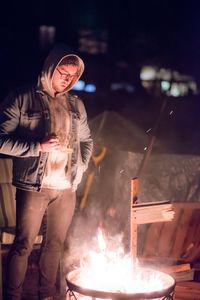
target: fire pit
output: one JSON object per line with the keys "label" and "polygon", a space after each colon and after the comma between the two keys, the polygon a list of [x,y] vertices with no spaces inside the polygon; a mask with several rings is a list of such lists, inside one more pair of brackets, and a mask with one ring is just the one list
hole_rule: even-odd
{"label": "fire pit", "polygon": [[[97,289],[91,284],[87,283],[83,285],[81,279],[79,275],[79,270],[75,270],[68,273],[66,280],[68,288],[68,295],[77,299],[77,298],[74,292],[84,296],[92,297],[93,299],[97,298],[119,300],[128,300],[135,299],[139,300],[152,299],[156,299],[169,300],[173,299],[173,295],[175,286],[175,280],[170,275],[154,270],[146,268],[140,268],[134,273],[140,273],[140,279],[143,283],[138,288],[137,280],[137,276],[136,276],[134,285],[137,287],[130,287],[127,292],[125,289],[118,289],[120,290],[109,288],[101,289]],[[155,286],[150,290],[148,290],[146,282],[150,276],[159,277],[159,282],[162,282],[162,288],[159,286]]]}

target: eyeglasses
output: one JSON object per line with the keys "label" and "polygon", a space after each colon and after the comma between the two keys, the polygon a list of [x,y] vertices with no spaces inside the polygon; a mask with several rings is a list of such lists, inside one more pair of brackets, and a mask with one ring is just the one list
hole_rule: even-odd
{"label": "eyeglasses", "polygon": [[68,80],[69,79],[71,80],[79,75],[77,74],[79,73],[71,74],[66,71],[64,72],[66,73],[62,73],[57,67],[56,69],[60,75],[60,79],[61,78],[65,80]]}

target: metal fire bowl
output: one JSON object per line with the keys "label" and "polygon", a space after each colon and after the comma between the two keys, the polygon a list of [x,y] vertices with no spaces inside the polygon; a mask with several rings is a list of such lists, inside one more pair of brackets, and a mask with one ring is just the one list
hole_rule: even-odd
{"label": "metal fire bowl", "polygon": [[[167,296],[169,296],[174,291],[175,287],[175,282],[174,278],[169,275],[165,273],[153,270],[155,272],[159,272],[159,274],[162,278],[165,283],[169,283],[168,287],[161,290],[151,292],[135,293],[114,292],[106,291],[95,290],[91,288],[86,288],[81,286],[76,283],[76,280],[79,276],[79,270],[76,270],[69,272],[66,277],[66,279],[67,285],[70,291],[73,291],[83,295],[86,296],[97,298],[119,300],[130,300],[135,299],[139,300],[144,299],[150,299],[161,298]],[[145,271],[150,271],[150,269],[143,268],[141,269]]]}

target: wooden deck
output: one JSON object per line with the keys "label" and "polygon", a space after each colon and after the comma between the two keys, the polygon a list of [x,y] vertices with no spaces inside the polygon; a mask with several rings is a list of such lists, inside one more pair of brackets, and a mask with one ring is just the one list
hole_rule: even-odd
{"label": "wooden deck", "polygon": [[198,282],[181,282],[183,283],[178,283],[175,288],[175,291],[174,300],[200,300],[200,283]]}

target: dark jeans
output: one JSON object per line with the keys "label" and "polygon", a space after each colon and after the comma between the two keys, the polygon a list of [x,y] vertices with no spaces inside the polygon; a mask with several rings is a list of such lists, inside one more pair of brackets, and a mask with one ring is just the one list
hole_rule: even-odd
{"label": "dark jeans", "polygon": [[74,212],[76,199],[75,194],[71,189],[61,190],[44,189],[40,192],[25,191],[17,188],[16,197],[17,227],[16,232],[16,237],[8,257],[8,266],[7,295],[8,299],[21,299],[22,288],[27,268],[28,258],[32,250],[35,239],[40,229],[44,213],[46,217],[45,230],[39,263],[40,274],[39,291],[41,299],[45,297],[54,295],[56,291],[55,284],[61,253],[66,236],[67,231],[72,219]]}

